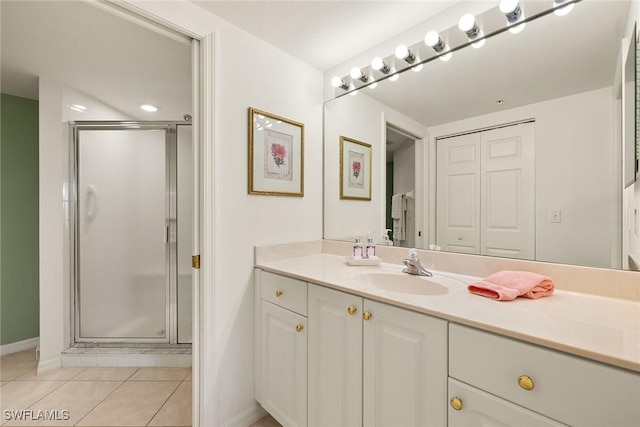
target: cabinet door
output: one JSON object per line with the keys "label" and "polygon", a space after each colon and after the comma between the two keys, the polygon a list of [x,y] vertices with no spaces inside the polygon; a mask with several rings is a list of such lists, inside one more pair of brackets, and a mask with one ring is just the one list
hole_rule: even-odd
{"label": "cabinet door", "polygon": [[[565,426],[556,421],[492,395],[453,379],[449,379],[449,396],[448,425],[463,427],[485,427],[526,426]],[[454,409],[450,401],[455,398],[461,405],[461,409]]]}
{"label": "cabinet door", "polygon": [[261,347],[262,364],[261,369],[261,404],[270,414],[284,426],[305,426],[307,422],[307,318],[262,300]]}
{"label": "cabinet door", "polygon": [[447,321],[403,309],[376,302],[365,300],[365,314],[370,312],[370,318],[364,322],[364,426],[446,426],[447,397]]}
{"label": "cabinet door", "polygon": [[319,286],[309,285],[309,347],[308,396],[309,426],[362,426],[362,316],[363,298]]}

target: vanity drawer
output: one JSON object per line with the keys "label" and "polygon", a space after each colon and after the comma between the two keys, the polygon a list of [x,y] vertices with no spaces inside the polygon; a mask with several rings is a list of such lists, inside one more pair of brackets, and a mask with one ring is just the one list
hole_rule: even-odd
{"label": "vanity drawer", "polygon": [[[570,425],[615,426],[640,426],[640,374],[591,361],[506,337],[451,323],[449,333],[449,376],[551,418]],[[528,376],[533,384],[532,390],[525,390],[526,378],[520,381],[520,376]]]}
{"label": "vanity drawer", "polygon": [[307,317],[307,283],[299,280],[263,271],[260,271],[260,290],[262,299]]}

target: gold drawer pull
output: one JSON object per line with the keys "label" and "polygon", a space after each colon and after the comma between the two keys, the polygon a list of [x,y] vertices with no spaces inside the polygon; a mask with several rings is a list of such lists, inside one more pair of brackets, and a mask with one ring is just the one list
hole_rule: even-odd
{"label": "gold drawer pull", "polygon": [[366,321],[370,320],[371,316],[372,316],[370,312],[367,311],[363,313],[363,319]]}
{"label": "gold drawer pull", "polygon": [[349,306],[347,310],[349,315],[353,315],[355,314],[357,310],[356,307],[352,306]]}
{"label": "gold drawer pull", "polygon": [[462,409],[463,405],[462,401],[461,399],[457,397],[453,397],[450,401],[450,404],[452,408],[458,411]]}
{"label": "gold drawer pull", "polygon": [[284,293],[280,290],[276,290],[275,292],[275,296],[278,297],[279,297]]}
{"label": "gold drawer pull", "polygon": [[523,375],[518,378],[518,383],[521,388],[528,391],[533,390],[534,386],[534,382],[533,381],[529,376]]}
{"label": "gold drawer pull", "polygon": [[296,331],[299,332],[300,332],[304,329],[303,325],[297,325],[296,327]]}

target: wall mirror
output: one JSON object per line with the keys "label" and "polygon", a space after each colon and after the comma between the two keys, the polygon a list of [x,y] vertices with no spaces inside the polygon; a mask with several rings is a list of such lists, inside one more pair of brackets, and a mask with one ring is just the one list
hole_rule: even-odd
{"label": "wall mirror", "polygon": [[[340,96],[325,103],[324,239],[346,240],[371,235],[380,243],[386,230],[395,235],[394,245],[553,262],[596,267],[633,269],[633,234],[627,226],[629,212],[622,177],[622,64],[626,52],[631,1],[579,1],[568,15],[560,16],[551,13],[528,23],[520,33],[504,32],[488,39],[482,48],[467,47],[455,52],[449,61],[434,60],[425,64],[421,72],[406,71],[395,81],[383,80],[375,89],[361,88],[355,96]],[[372,144],[372,196],[370,201],[339,200],[339,141],[342,136]],[[489,14],[501,14],[496,6],[478,17],[479,22]],[[404,224],[398,224],[398,211],[404,212]]]}

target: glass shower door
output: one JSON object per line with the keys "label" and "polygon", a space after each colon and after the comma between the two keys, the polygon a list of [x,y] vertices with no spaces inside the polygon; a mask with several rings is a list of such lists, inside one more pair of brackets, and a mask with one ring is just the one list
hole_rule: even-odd
{"label": "glass shower door", "polygon": [[76,328],[78,340],[119,341],[130,339],[160,342],[169,342],[170,252],[167,248],[172,231],[171,211],[169,197],[170,180],[167,130],[163,128],[117,129],[76,129],[77,182],[76,239]]}

